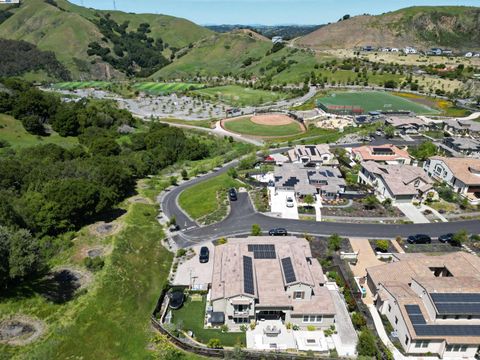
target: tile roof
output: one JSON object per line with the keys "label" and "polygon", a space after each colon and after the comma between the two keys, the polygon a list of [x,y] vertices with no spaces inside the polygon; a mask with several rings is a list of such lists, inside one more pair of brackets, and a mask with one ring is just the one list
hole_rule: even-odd
{"label": "tile roof", "polygon": [[[367,145],[351,149],[352,153],[358,156],[361,161],[370,161],[368,160],[377,161],[389,161],[401,159],[409,159],[410,157],[408,151],[401,149],[394,145],[390,144],[384,144],[386,145],[374,146]],[[391,151],[391,153],[387,154],[375,153],[376,149]]]}
{"label": "tile roof", "polygon": [[456,178],[460,180],[464,183],[468,185],[480,185],[480,159],[470,158],[450,158],[438,156],[430,157],[431,160],[438,160],[443,162],[451,171]]}

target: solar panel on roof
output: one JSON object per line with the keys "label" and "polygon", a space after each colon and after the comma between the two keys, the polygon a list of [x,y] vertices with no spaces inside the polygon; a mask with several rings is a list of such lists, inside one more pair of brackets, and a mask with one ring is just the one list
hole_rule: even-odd
{"label": "solar panel on roof", "polygon": [[244,291],[245,293],[254,295],[255,293],[254,289],[253,270],[253,263],[252,258],[247,256],[243,256],[243,269],[244,277],[243,275],[244,281]]}
{"label": "solar panel on roof", "polygon": [[439,315],[480,315],[480,303],[435,303]]}
{"label": "solar panel on roof", "polygon": [[290,257],[285,258],[281,259],[282,266],[285,278],[286,284],[291,283],[296,281],[296,276],[294,271],[292,262]]}
{"label": "solar panel on roof", "polygon": [[276,258],[275,245],[273,244],[249,244],[248,247],[248,251],[254,253],[254,259],[274,259]]}
{"label": "solar panel on roof", "polygon": [[451,302],[474,303],[480,303],[480,293],[429,293],[435,303]]}

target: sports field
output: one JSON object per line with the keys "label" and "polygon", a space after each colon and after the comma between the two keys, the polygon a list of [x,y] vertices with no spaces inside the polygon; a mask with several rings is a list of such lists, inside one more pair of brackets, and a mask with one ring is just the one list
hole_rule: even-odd
{"label": "sports field", "polygon": [[358,92],[354,91],[345,92],[334,92],[317,99],[319,102],[325,105],[355,106],[363,108],[364,112],[366,113],[370,111],[411,111],[417,114],[437,114],[440,112],[426,105],[414,102],[407,99],[384,92],[370,91],[362,91]]}
{"label": "sports field", "polygon": [[105,89],[109,87],[109,86],[113,84],[111,82],[101,81],[76,81],[72,82],[64,82],[53,84],[52,88],[63,90],[71,90],[88,88]]}
{"label": "sports field", "polygon": [[202,89],[193,92],[211,100],[219,100],[234,106],[253,106],[276,101],[287,98],[287,94],[283,93],[242,87],[235,85],[230,85],[226,86],[222,86]]}
{"label": "sports field", "polygon": [[198,89],[205,87],[206,86],[202,84],[186,83],[168,83],[146,82],[139,82],[141,83],[136,83],[132,85],[133,88],[140,91],[155,95],[163,95],[172,93],[177,92],[193,90]]}
{"label": "sports field", "polygon": [[227,130],[236,133],[261,137],[278,137],[295,135],[303,132],[303,130],[299,123],[285,116],[284,119],[279,118],[283,115],[278,116],[276,115],[269,115],[273,119],[269,124],[268,119],[268,115],[261,115],[263,116],[251,117],[243,117],[241,118],[223,121],[223,127]]}

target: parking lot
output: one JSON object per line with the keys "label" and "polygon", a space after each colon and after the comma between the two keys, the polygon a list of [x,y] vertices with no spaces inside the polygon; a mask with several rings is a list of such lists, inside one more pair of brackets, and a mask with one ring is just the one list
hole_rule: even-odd
{"label": "parking lot", "polygon": [[[213,261],[215,248],[212,243],[205,244],[193,247],[195,255],[189,259],[179,264],[173,283],[173,285],[188,286],[194,289],[205,290],[207,289],[208,285],[211,281],[213,269]],[[208,247],[210,252],[209,257],[209,261],[206,263],[200,263],[198,255],[202,246]]]}

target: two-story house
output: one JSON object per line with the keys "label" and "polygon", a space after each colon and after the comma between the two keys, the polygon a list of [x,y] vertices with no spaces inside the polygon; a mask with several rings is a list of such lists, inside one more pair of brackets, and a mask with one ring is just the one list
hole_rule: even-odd
{"label": "two-story house", "polygon": [[431,178],[438,182],[444,183],[451,187],[454,191],[468,200],[470,204],[475,205],[480,204],[480,159],[470,158],[450,158],[438,156],[434,156],[424,163],[424,169]]}
{"label": "two-story house", "polygon": [[401,149],[394,145],[390,144],[383,144],[385,145],[372,146],[368,145],[352,148],[350,152],[352,161],[360,162],[373,161],[379,163],[391,165],[403,165],[401,164],[409,165],[411,162],[411,157],[406,149]]}
{"label": "two-story house", "polygon": [[233,330],[237,329],[243,324],[264,320],[278,320],[295,325],[302,329],[312,326],[318,329],[325,329],[334,324],[336,312],[331,293],[325,285],[326,279],[319,263],[312,256],[308,240],[291,237],[274,238],[270,237],[250,237],[246,239],[228,239],[227,243],[216,247],[214,259],[210,301],[214,314],[223,313],[226,324]]}
{"label": "two-story house", "polygon": [[338,165],[338,161],[337,161],[328,144],[321,144],[317,145],[296,145],[295,147],[288,151],[288,157],[292,163],[298,163],[302,164],[306,166],[329,165]]}
{"label": "two-story house", "polygon": [[443,139],[443,144],[441,144],[441,148],[447,152],[454,157],[463,157],[461,156],[470,157],[480,157],[480,141],[472,138],[464,137],[448,137]]}
{"label": "two-story house", "polygon": [[394,202],[404,202],[420,201],[424,199],[428,196],[435,197],[435,192],[433,188],[433,182],[421,168],[415,166],[405,165],[385,165],[377,163],[373,161],[361,162],[361,169],[358,175],[358,182],[374,188],[375,194],[380,201],[390,199]]}
{"label": "two-story house", "polygon": [[476,256],[461,251],[438,256],[431,256],[424,254],[396,254],[392,263],[367,268],[367,283],[374,296],[376,309],[388,319],[394,330],[393,336],[397,337],[400,344],[408,355],[419,356],[430,354],[446,359],[475,359],[480,343],[480,259]]}

